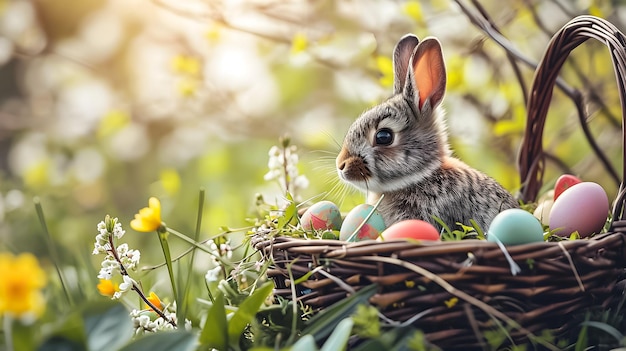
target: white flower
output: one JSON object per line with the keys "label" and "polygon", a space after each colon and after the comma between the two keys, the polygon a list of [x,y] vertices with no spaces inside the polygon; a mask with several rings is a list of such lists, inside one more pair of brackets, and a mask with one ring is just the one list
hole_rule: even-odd
{"label": "white flower", "polygon": [[97,278],[101,279],[110,280],[112,276],[120,270],[120,266],[119,264],[112,255],[108,254],[105,258],[101,263],[101,268]]}
{"label": "white flower", "polygon": [[268,168],[271,170],[280,169],[282,166],[284,162],[284,161],[283,157],[279,156],[273,156],[269,158],[268,163]]}
{"label": "white flower", "polygon": [[106,230],[106,225],[104,221],[100,221],[97,226],[97,231],[98,229],[99,234],[105,236],[109,234],[107,228]]}
{"label": "white flower", "polygon": [[268,162],[268,171],[264,176],[264,180],[269,181],[277,181],[284,190],[290,192],[296,200],[299,198],[297,191],[308,187],[309,183],[306,177],[299,175],[298,165],[299,161],[299,157],[297,153],[298,149],[294,144],[285,148],[280,148],[274,145],[268,152],[269,157]]}
{"label": "white flower", "polygon": [[308,178],[304,175],[298,175],[294,180],[294,182],[293,182],[296,188],[301,189],[303,189],[308,188],[309,184],[309,182]]}
{"label": "white flower", "polygon": [[95,238],[94,249],[92,254],[96,254],[105,253],[111,249],[109,242],[110,233],[107,231],[106,226],[104,221],[101,221],[97,226],[98,233]]}
{"label": "white flower", "polygon": [[220,244],[220,255],[225,257],[231,260],[233,252],[231,247],[228,243]]}
{"label": "white flower", "polygon": [[126,269],[130,269],[134,270],[139,263],[141,254],[139,250],[133,250],[131,249],[126,252],[124,256],[120,257],[120,258]]}
{"label": "white flower", "polygon": [[264,264],[264,260],[259,260],[254,263],[254,267],[256,271],[260,272],[260,271]]}
{"label": "white flower", "polygon": [[270,157],[274,156],[276,157],[281,155],[282,154],[282,150],[277,146],[272,146],[269,151],[268,154]]}
{"label": "white flower", "polygon": [[209,269],[206,274],[205,277],[205,281],[206,279],[207,283],[215,282],[219,280],[219,276],[221,272],[221,267],[222,266],[218,265],[212,269]]}
{"label": "white flower", "polygon": [[126,254],[128,250],[128,244],[124,243],[120,245],[116,248],[116,249],[119,256],[122,256]]}
{"label": "white flower", "polygon": [[282,174],[281,170],[279,169],[271,169],[269,172],[264,175],[264,179],[265,181],[269,181],[280,178]]}
{"label": "white flower", "polygon": [[136,283],[134,280],[127,275],[123,275],[123,280],[124,280],[119,286],[119,291],[115,292],[113,299],[118,299],[125,293],[133,288]]}
{"label": "white flower", "polygon": [[119,223],[117,218],[114,218],[115,226],[114,224],[113,233],[114,237],[119,239],[120,238],[125,234],[125,230],[122,229],[121,223]]}

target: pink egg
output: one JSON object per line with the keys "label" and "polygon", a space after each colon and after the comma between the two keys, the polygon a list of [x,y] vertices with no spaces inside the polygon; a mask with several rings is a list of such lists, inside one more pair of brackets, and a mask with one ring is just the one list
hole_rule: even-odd
{"label": "pink egg", "polygon": [[602,229],[607,219],[609,212],[609,203],[607,194],[601,186],[592,182],[582,182],[563,191],[554,203],[550,212],[550,217],[549,222],[550,230],[556,230],[556,234],[562,236],[568,236],[577,230],[581,237],[586,237],[594,233],[599,233]]}
{"label": "pink egg", "polygon": [[434,226],[427,222],[420,220],[406,220],[395,223],[382,233],[382,238],[385,240],[400,239],[412,239],[421,240],[436,241],[440,239],[439,232]]}

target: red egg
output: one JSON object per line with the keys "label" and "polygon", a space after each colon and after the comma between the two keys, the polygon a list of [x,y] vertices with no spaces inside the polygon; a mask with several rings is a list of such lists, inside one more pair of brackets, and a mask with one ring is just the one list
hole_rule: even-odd
{"label": "red egg", "polygon": [[562,174],[557,180],[555,185],[554,194],[554,200],[556,200],[564,191],[573,186],[582,182],[578,177],[568,174]]}
{"label": "red egg", "polygon": [[405,220],[396,223],[389,227],[382,234],[382,238],[385,240],[400,239],[410,239],[434,241],[438,241],[440,238],[438,230],[430,223],[420,220]]}

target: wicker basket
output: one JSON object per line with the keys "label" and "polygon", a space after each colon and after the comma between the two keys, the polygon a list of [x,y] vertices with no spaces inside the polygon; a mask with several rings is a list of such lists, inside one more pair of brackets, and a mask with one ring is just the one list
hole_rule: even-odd
{"label": "wicker basket", "polygon": [[[351,243],[329,240],[307,240],[284,237],[254,237],[253,244],[274,264],[267,273],[274,281],[277,295],[291,299],[288,265],[295,280],[315,269],[314,275],[297,287],[298,299],[303,303],[320,310],[373,283],[378,284],[378,291],[370,300],[388,320],[410,323],[424,332],[429,341],[445,349],[480,347],[486,345],[482,335],[485,330],[507,328],[512,343],[526,342],[544,329],[559,334],[574,330],[581,323],[571,315],[596,307],[607,308],[622,296],[626,258],[625,251],[626,222],[623,207],[625,194],[623,182],[614,209],[612,225],[608,233],[585,240],[537,243],[507,247],[508,253],[521,268],[521,273],[513,276],[509,262],[497,244],[478,240],[451,242],[411,243],[404,241],[375,242],[371,241]],[[541,186],[544,160],[541,137],[551,95],[559,71],[570,52],[589,38],[595,38],[609,47],[615,70],[625,119],[626,38],[618,29],[604,20],[589,16],[581,16],[570,21],[552,39],[535,75],[528,106],[528,122],[519,165],[523,182],[522,197],[525,201],[534,201]]]}

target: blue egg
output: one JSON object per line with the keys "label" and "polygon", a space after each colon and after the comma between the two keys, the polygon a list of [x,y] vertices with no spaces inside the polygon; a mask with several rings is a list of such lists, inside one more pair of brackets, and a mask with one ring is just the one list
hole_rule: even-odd
{"label": "blue egg", "polygon": [[[378,238],[379,236],[386,228],[382,215],[371,205],[367,204],[361,204],[352,209],[346,216],[341,227],[340,234],[340,239],[345,241],[351,238],[351,241],[374,240]],[[357,235],[353,235],[357,230],[359,228]],[[364,221],[368,218],[367,222]]]}
{"label": "blue egg", "polygon": [[496,216],[493,220],[488,230],[487,241],[496,242],[496,238],[505,245],[518,245],[544,241],[543,232],[543,228],[539,220],[530,213],[521,209],[507,209]]}

